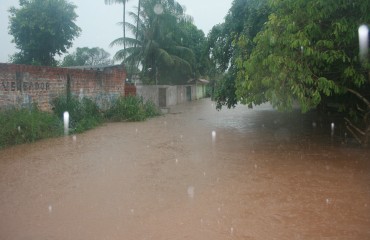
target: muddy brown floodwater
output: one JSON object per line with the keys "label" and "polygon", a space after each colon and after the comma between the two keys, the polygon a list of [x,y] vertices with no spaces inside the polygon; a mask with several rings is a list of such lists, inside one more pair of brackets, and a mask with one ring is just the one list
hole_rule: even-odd
{"label": "muddy brown floodwater", "polygon": [[216,111],[210,100],[202,100],[172,108],[170,114],[139,123],[112,123],[80,135],[40,141],[36,143],[12,147],[0,151],[0,240],[34,239],[41,240],[70,240],[167,239],[336,239],[370,239],[370,150],[340,142],[336,137],[341,130],[337,128],[333,138],[330,134],[330,123],[316,121],[314,116],[302,116],[296,113],[282,114],[271,110],[269,106],[263,106],[253,110],[240,106],[233,110]]}

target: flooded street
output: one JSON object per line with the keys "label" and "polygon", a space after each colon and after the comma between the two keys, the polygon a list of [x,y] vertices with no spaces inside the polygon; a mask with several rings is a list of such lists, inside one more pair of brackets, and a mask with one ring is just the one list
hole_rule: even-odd
{"label": "flooded street", "polygon": [[45,140],[31,144],[12,147],[0,151],[0,239],[9,240],[27,239],[84,240],[98,240],[202,239],[370,239],[370,150],[343,143],[337,136],[343,131],[338,127],[334,135],[330,135],[331,125],[296,113],[284,114],[278,113],[265,106],[250,110],[244,106],[218,112],[210,100],[202,100],[172,108],[170,114],[139,123],[111,123],[77,136]]}

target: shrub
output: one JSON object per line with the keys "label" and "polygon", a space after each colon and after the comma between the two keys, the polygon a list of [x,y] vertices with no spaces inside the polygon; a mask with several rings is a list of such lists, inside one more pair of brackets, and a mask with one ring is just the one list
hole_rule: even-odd
{"label": "shrub", "polygon": [[30,142],[33,142],[40,139],[58,136],[63,133],[63,126],[61,121],[54,115],[50,113],[40,111],[37,107],[34,106],[30,109],[12,109],[0,112],[0,149],[6,146]]}
{"label": "shrub", "polygon": [[144,121],[149,117],[153,117],[159,115],[159,112],[155,105],[149,101],[144,103],[144,99],[139,97],[133,96],[126,96],[118,98],[111,108],[106,112],[106,118],[110,120],[117,121]]}
{"label": "shrub", "polygon": [[[61,96],[52,101],[53,110],[54,114],[40,111],[35,105],[30,109],[13,109],[0,112],[0,148],[7,146],[23,143],[32,142],[40,139],[63,135],[63,124],[62,120],[64,111],[68,111],[70,116],[70,127],[72,133],[79,133],[98,126],[103,121],[103,117],[97,105],[91,99],[84,98],[80,101],[75,97],[70,96],[68,97]],[[130,96],[119,98],[106,113],[107,119],[117,121],[143,121],[147,118],[160,115],[158,108],[152,102],[148,101],[144,103],[143,98]]]}
{"label": "shrub", "polygon": [[144,103],[144,106],[146,117],[149,118],[161,115],[161,112],[160,111],[155,104],[151,101],[148,101]]}
{"label": "shrub", "polygon": [[68,97],[60,96],[52,101],[53,111],[58,117],[63,118],[63,112],[68,111],[70,117],[70,121],[69,125],[72,133],[80,133],[87,130],[91,129],[101,124],[103,119],[98,107],[93,101],[87,98],[83,98],[80,102],[78,98],[72,96]]}

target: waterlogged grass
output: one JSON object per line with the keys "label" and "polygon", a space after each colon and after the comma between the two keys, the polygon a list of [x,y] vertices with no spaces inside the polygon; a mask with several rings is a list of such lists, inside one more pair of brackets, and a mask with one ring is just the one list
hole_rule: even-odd
{"label": "waterlogged grass", "polygon": [[117,100],[109,110],[102,112],[94,102],[88,98],[84,98],[80,101],[78,98],[70,96],[69,98],[63,97],[59,97],[53,100],[52,104],[53,108],[53,113],[49,113],[41,111],[35,107],[28,109],[13,109],[0,112],[0,149],[9,146],[23,143],[27,143],[46,138],[60,136],[64,133],[63,124],[63,113],[68,110],[70,118],[70,133],[80,133],[98,126],[105,121],[143,121],[149,118],[160,115],[159,109],[150,101],[146,102],[141,98],[132,96],[122,97]]}
{"label": "waterlogged grass", "polygon": [[61,121],[54,114],[40,111],[35,106],[30,109],[16,109],[8,110],[0,112],[0,148],[4,148],[4,147],[17,144],[33,142],[40,139],[48,138],[58,136],[63,133],[63,126]]}

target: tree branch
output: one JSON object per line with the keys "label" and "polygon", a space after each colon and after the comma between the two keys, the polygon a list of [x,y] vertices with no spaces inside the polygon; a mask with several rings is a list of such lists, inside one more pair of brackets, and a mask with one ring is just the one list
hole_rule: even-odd
{"label": "tree branch", "polygon": [[348,88],[345,89],[356,96],[366,104],[369,109],[370,107],[370,102],[363,96],[358,92],[352,89]]}
{"label": "tree branch", "polygon": [[[352,124],[352,123],[349,119],[345,118],[346,123],[346,127],[347,129],[355,138],[360,144],[363,144],[363,142],[359,136],[357,135],[360,134],[364,136],[365,136],[365,133],[360,129]],[[356,134],[354,131],[355,129],[357,132]]]}

